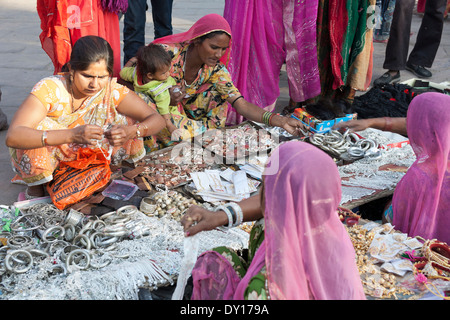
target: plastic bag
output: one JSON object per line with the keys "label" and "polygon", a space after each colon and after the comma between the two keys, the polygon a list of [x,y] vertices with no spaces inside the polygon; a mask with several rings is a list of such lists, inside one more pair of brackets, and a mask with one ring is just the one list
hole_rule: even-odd
{"label": "plastic bag", "polygon": [[184,255],[182,264],[177,281],[177,284],[174,292],[172,296],[172,300],[182,300],[184,295],[185,288],[189,277],[190,277],[195,264],[197,260],[199,247],[199,240],[196,234],[195,236],[185,237],[184,240]]}
{"label": "plastic bag", "polygon": [[47,190],[51,198],[54,205],[61,210],[72,204],[76,203],[91,195],[96,191],[108,184],[111,176],[110,161],[105,157],[106,151],[102,149],[79,148],[76,160],[65,162],[61,162],[59,168],[53,173],[53,180],[48,183]]}

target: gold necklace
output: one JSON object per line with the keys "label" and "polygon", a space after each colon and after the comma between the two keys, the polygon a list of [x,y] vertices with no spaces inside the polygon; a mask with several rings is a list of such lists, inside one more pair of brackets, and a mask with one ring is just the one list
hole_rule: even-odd
{"label": "gold necklace", "polygon": [[71,88],[71,103],[72,113],[78,110],[83,104],[86,99],[86,98],[81,102],[80,107],[79,105],[76,109],[74,104],[75,100],[73,92],[73,88],[71,84],[70,90]]}

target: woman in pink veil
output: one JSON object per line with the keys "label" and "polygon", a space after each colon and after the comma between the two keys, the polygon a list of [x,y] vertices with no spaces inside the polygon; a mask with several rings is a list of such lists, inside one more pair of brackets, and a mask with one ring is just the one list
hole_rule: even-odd
{"label": "woman in pink veil", "polygon": [[[303,1],[299,4],[295,1],[245,0],[225,0],[224,17],[229,22],[233,34],[232,55],[229,69],[235,84],[242,94],[249,101],[268,111],[273,111],[278,97],[280,96],[279,83],[282,65],[286,62],[286,68],[291,104],[305,101],[320,94],[321,89],[317,56],[316,35],[316,24],[318,5],[318,0]],[[237,124],[243,121],[242,117],[231,107],[227,119],[227,124]]]}
{"label": "woman in pink veil", "polygon": [[[297,300],[315,299],[320,300],[366,299],[355,260],[355,252],[349,236],[344,226],[338,217],[337,210],[341,197],[341,181],[336,165],[328,155],[314,146],[303,142],[293,141],[281,145],[270,157],[270,168],[279,167],[274,175],[266,167],[261,207],[264,214],[264,238],[243,277],[236,272],[226,255],[213,251],[207,251],[200,256],[192,272],[194,287],[192,299],[238,299],[261,298]],[[188,211],[186,220],[198,220],[197,227],[202,224],[202,220],[208,220],[208,213],[193,208]],[[257,280],[266,292],[255,295],[252,291]],[[185,230],[191,230],[189,224],[185,224]]]}
{"label": "woman in pink veil", "polygon": [[450,96],[444,94],[431,92],[421,94],[413,99],[409,106],[406,121],[408,137],[417,159],[408,170],[395,189],[392,202],[393,216],[392,224],[399,230],[406,233],[410,236],[420,236],[426,239],[436,239],[450,244],[450,182],[449,165],[450,143]]}

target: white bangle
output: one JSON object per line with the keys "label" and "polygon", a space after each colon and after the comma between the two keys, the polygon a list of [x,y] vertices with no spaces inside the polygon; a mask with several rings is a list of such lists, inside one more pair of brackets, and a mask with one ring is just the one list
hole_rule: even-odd
{"label": "white bangle", "polygon": [[225,212],[228,218],[228,228],[232,227],[233,223],[233,220],[231,212],[225,206],[221,205],[215,208],[215,210],[216,212],[221,210]]}
{"label": "white bangle", "polygon": [[233,225],[233,227],[237,226],[241,224],[242,224],[243,220],[243,213],[242,209],[238,204],[234,202],[230,202],[228,205],[232,207],[236,214],[236,221]]}

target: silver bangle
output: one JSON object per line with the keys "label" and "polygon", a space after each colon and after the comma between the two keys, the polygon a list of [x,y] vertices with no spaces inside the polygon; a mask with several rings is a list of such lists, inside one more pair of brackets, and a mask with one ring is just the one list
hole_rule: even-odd
{"label": "silver bangle", "polygon": [[136,206],[134,205],[127,205],[122,207],[117,210],[117,214],[121,216],[128,216],[133,214],[137,212],[138,210]]}
{"label": "silver bangle", "polygon": [[221,210],[225,212],[228,218],[228,228],[232,227],[233,223],[233,220],[231,212],[225,206],[221,205],[215,208],[215,210],[216,212]]}
{"label": "silver bangle", "polygon": [[[45,230],[45,231],[42,236],[42,241],[49,243],[51,243],[57,241],[59,237],[63,238],[65,234],[65,229],[61,226],[53,226]],[[53,237],[53,239],[50,239],[50,235],[54,236]],[[59,230],[59,234],[58,232]]]}
{"label": "silver bangle", "polygon": [[236,214],[236,221],[233,225],[233,227],[237,226],[241,224],[242,224],[243,220],[243,213],[242,209],[238,204],[234,202],[231,202],[227,205],[230,205],[234,210]]}
{"label": "silver bangle", "polygon": [[88,236],[84,234],[80,234],[76,236],[72,242],[72,244],[76,245],[79,239],[80,244],[84,246],[86,248],[84,249],[90,250],[92,245],[90,240]]}
{"label": "silver bangle", "polygon": [[[18,273],[18,274],[27,272],[32,266],[33,264],[33,258],[31,253],[26,250],[12,250],[7,252],[9,253],[6,255],[4,263],[7,270],[14,273]],[[28,264],[24,264],[26,265],[20,269],[18,265],[13,265],[11,260],[27,262],[20,259],[16,259],[18,258],[14,257],[19,255],[23,255],[29,260]]]}
{"label": "silver bangle", "polygon": [[[71,251],[68,255],[66,259],[66,267],[68,272],[72,272],[72,263],[77,268],[83,270],[87,269],[89,267],[91,258],[89,253],[87,250],[83,249],[78,249]],[[82,264],[80,267],[80,262],[82,261],[84,260],[84,267]],[[85,259],[81,259],[83,258],[81,256],[85,256]]]}

